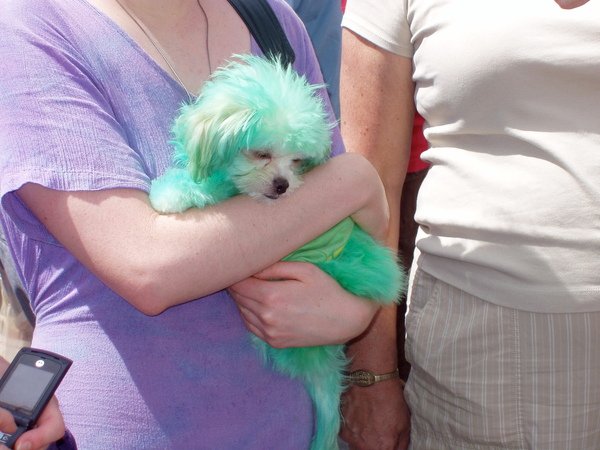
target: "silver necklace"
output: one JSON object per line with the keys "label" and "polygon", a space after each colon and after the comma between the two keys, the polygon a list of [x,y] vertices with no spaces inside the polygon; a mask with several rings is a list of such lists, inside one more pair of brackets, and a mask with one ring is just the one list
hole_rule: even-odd
{"label": "silver necklace", "polygon": [[[116,2],[121,8],[131,19],[143,33],[159,54],[177,81],[184,89],[188,95],[190,101],[192,101],[192,93],[186,86],[172,64],[168,55],[151,32],[137,16],[119,0],[115,0]],[[199,0],[196,1],[202,13],[206,23],[205,42],[205,46],[208,62],[209,73],[212,74],[212,68],[209,41],[209,23],[207,15]]]}

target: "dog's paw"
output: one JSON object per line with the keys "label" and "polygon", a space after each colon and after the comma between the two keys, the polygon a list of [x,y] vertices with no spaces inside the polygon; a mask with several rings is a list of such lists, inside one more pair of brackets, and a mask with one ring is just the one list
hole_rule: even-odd
{"label": "dog's paw", "polygon": [[186,185],[190,183],[182,183],[182,178],[185,174],[181,171],[172,170],[166,173],[152,182],[149,197],[151,205],[157,212],[164,214],[183,212],[193,206],[187,193],[189,186]]}
{"label": "dog's paw", "polygon": [[152,195],[152,191],[150,197],[150,201],[153,209],[162,214],[178,213],[188,209],[185,205],[178,201],[173,199],[174,196],[168,194],[175,194],[175,192],[161,191],[160,195]]}

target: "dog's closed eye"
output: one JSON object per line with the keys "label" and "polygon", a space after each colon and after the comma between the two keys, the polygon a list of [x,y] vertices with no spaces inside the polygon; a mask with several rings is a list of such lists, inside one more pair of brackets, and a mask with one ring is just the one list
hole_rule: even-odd
{"label": "dog's closed eye", "polygon": [[299,171],[303,171],[304,168],[307,162],[305,159],[301,158],[296,158],[292,160],[292,166],[294,170]]}
{"label": "dog's closed eye", "polygon": [[272,157],[271,153],[266,150],[262,149],[260,150],[253,150],[246,153],[247,157],[251,159],[267,161],[271,159]]}

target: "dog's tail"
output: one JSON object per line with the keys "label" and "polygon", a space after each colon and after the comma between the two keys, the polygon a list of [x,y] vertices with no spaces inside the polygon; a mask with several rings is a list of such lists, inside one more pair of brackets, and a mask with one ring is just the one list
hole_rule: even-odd
{"label": "dog's tail", "polygon": [[321,374],[317,377],[311,377],[305,383],[313,402],[315,415],[315,431],[311,445],[310,450],[338,450],[338,435],[341,423],[340,400],[343,389],[343,374],[339,371],[331,371],[326,374]]}
{"label": "dog's tail", "polygon": [[310,450],[338,450],[337,437],[341,423],[340,398],[344,388],[344,372],[347,368],[348,362],[343,345],[334,345],[307,347],[283,348],[273,348],[252,334],[252,340],[263,360],[277,371],[292,378],[302,380],[313,403],[315,419],[315,430]]}

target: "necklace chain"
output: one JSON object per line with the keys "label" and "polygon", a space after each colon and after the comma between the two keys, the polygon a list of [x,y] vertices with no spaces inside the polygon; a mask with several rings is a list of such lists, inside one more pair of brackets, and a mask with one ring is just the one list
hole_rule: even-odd
{"label": "necklace chain", "polygon": [[[121,8],[131,19],[143,33],[159,54],[177,81],[184,89],[188,95],[190,102],[192,99],[192,93],[186,86],[175,69],[167,53],[143,22],[127,7],[119,0],[115,0],[116,2]],[[209,73],[212,73],[212,68],[209,41],[209,23],[207,15],[199,0],[196,1],[204,17],[206,23],[205,42],[205,46],[208,62]]]}

